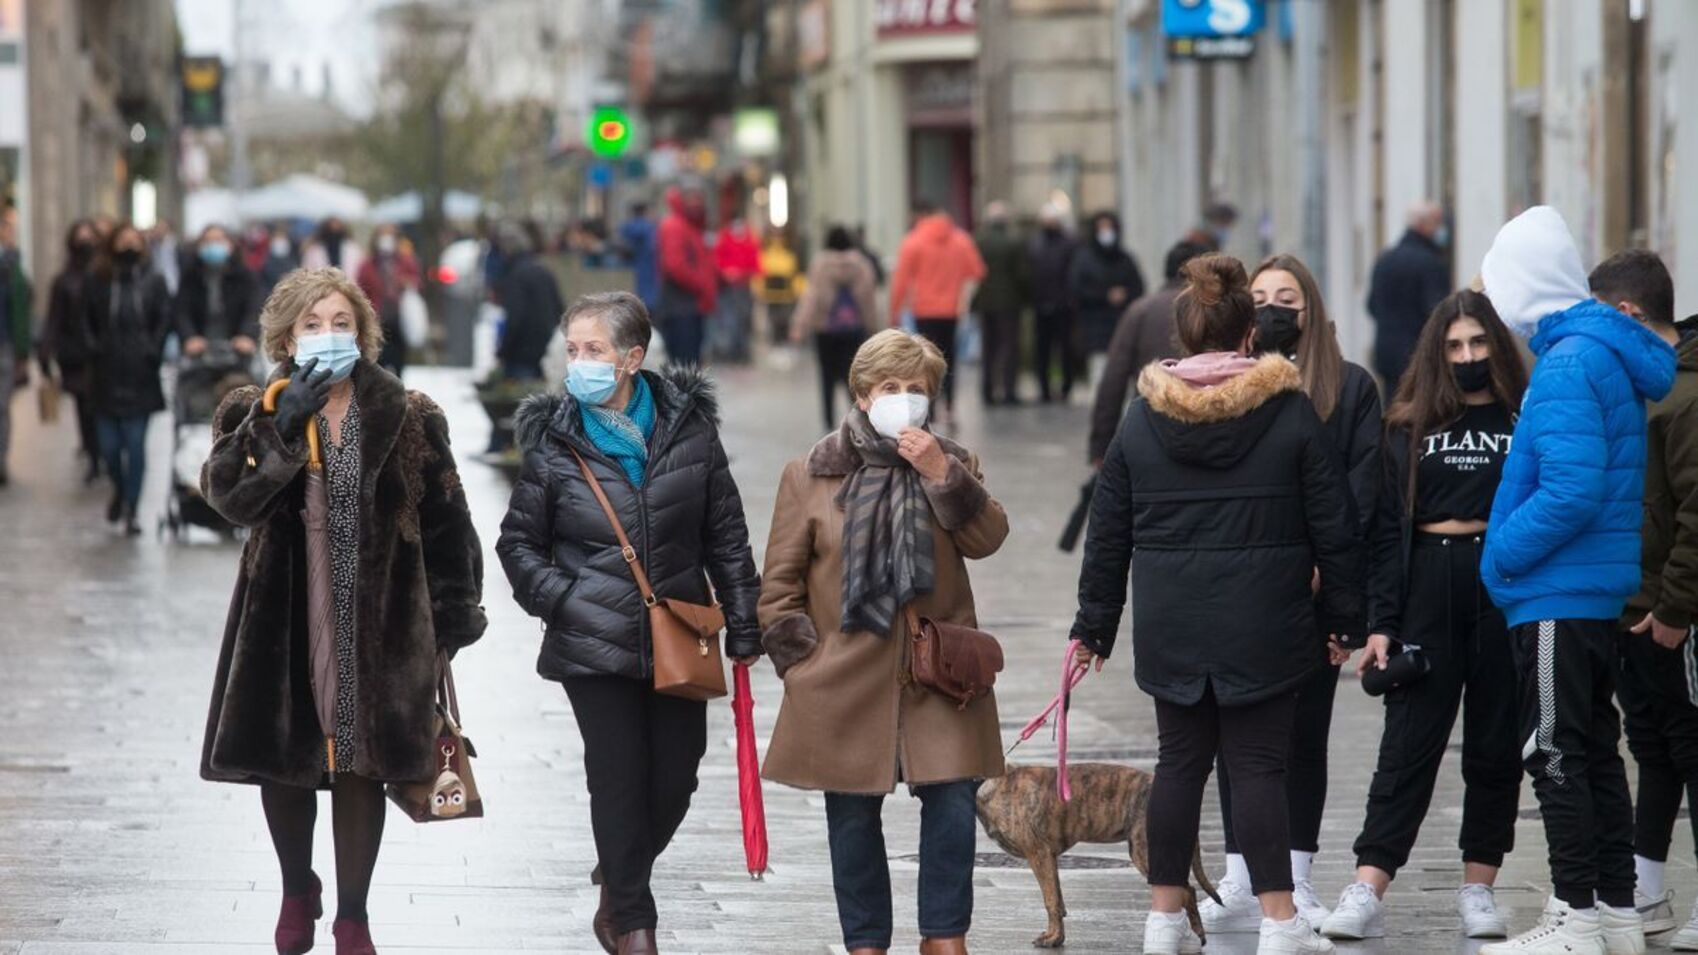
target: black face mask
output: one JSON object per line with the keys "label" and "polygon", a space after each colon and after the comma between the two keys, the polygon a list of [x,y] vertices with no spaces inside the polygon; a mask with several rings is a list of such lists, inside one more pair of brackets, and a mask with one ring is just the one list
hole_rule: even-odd
{"label": "black face mask", "polygon": [[122,249],[114,253],[113,260],[120,268],[131,269],[138,265],[141,259],[141,251],[133,249]]}
{"label": "black face mask", "polygon": [[1299,324],[1300,311],[1284,306],[1268,304],[1257,308],[1255,316],[1255,350],[1258,355],[1273,352],[1287,354],[1293,350],[1302,333]]}
{"label": "black face mask", "polygon": [[95,243],[88,241],[79,241],[74,243],[71,248],[71,258],[77,263],[85,263],[92,259],[95,251]]}
{"label": "black face mask", "polygon": [[1457,385],[1465,394],[1483,391],[1489,388],[1491,383],[1491,373],[1489,359],[1481,359],[1470,362],[1453,362],[1451,366]]}

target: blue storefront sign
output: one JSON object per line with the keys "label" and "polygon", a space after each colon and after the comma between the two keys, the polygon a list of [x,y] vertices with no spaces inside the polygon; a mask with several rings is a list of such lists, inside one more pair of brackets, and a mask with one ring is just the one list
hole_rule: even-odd
{"label": "blue storefront sign", "polygon": [[1170,38],[1182,38],[1195,39],[1249,36],[1259,31],[1265,22],[1265,0],[1163,0],[1162,13],[1162,30]]}

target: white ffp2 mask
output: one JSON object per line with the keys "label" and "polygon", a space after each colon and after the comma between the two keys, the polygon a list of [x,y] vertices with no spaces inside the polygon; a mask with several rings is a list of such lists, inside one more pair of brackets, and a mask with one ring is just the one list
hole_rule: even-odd
{"label": "white ffp2 mask", "polygon": [[868,412],[868,417],[875,431],[888,438],[895,440],[905,428],[924,426],[929,414],[929,397],[922,395],[905,393],[878,397],[873,401]]}

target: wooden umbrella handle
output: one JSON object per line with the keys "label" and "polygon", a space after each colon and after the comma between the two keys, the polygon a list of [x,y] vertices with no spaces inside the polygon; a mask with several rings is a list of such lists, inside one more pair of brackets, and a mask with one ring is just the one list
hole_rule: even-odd
{"label": "wooden umbrella handle", "polygon": [[[268,414],[275,414],[278,396],[290,383],[291,379],[283,378],[275,381],[268,386],[264,393],[262,401],[262,410]],[[317,429],[310,420],[306,430],[310,466],[316,469],[322,467],[322,458]]]}

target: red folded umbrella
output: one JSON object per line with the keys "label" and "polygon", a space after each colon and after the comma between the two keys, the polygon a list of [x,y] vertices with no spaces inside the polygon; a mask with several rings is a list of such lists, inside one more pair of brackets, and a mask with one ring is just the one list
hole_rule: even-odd
{"label": "red folded umbrella", "polygon": [[737,739],[737,758],[739,781],[739,796],[747,867],[753,879],[760,880],[767,869],[768,845],[758,753],[753,722],[754,701],[751,692],[748,666],[735,664],[734,669],[734,696],[732,701]]}

